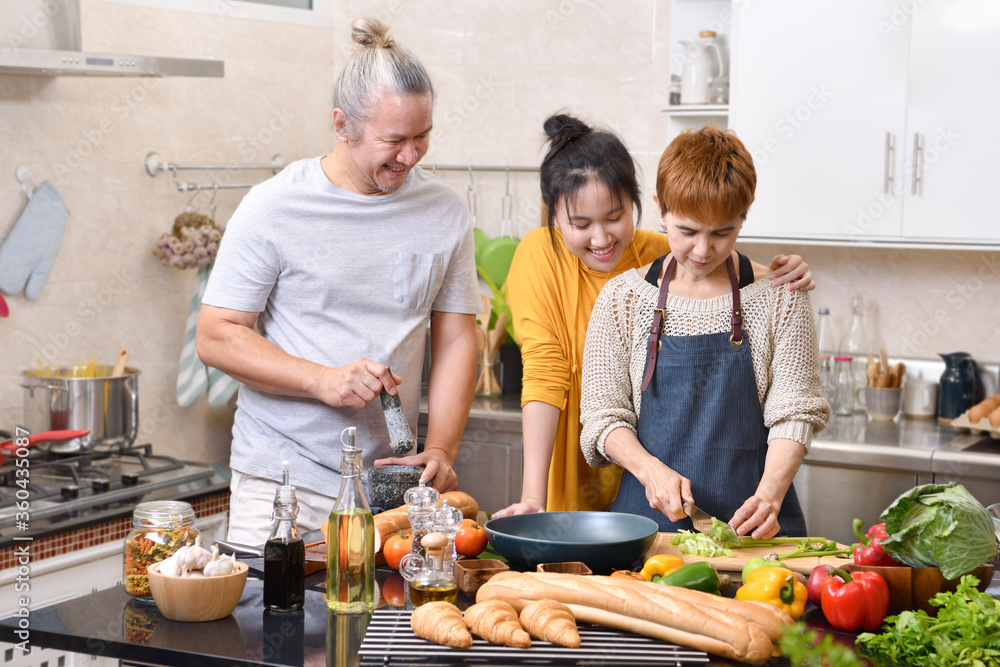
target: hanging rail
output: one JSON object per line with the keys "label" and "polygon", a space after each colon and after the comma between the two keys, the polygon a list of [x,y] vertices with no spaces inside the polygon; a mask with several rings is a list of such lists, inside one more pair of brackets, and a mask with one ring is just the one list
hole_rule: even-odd
{"label": "hanging rail", "polygon": [[487,166],[465,165],[443,165],[421,164],[421,169],[432,171],[438,170],[447,171],[461,171],[465,172],[469,171],[492,172],[511,172],[532,173],[540,171],[538,167],[508,166]]}
{"label": "hanging rail", "polygon": [[151,177],[155,177],[161,172],[170,171],[174,183],[179,191],[231,189],[248,189],[254,187],[258,183],[190,183],[177,180],[177,174],[178,170],[204,170],[227,171],[258,170],[270,170],[274,173],[278,173],[285,165],[283,159],[280,155],[273,156],[270,164],[234,164],[228,165],[196,164],[174,164],[166,162],[157,152],[150,152],[145,158],[144,162],[146,171]]}

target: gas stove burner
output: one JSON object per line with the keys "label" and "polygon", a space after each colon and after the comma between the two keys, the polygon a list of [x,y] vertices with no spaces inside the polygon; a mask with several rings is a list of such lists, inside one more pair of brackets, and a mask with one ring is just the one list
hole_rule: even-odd
{"label": "gas stove burner", "polygon": [[76,485],[70,485],[61,488],[60,492],[61,496],[64,500],[71,500],[79,497],[80,493],[80,487]]}
{"label": "gas stove burner", "polygon": [[100,493],[108,491],[110,487],[110,482],[106,479],[101,480],[93,480],[91,484],[92,490],[96,493]]}

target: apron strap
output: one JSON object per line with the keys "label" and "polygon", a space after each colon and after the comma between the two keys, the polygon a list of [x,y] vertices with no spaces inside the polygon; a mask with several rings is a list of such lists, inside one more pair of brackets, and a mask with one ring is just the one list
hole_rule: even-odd
{"label": "apron strap", "polygon": [[[664,272],[658,295],[657,306],[654,310],[654,317],[649,332],[647,347],[647,357],[645,371],[641,387],[642,392],[647,390],[655,371],[660,342],[661,331],[666,312],[665,305],[671,279],[676,263],[675,259],[672,255]],[[727,267],[731,285],[733,302],[731,322],[732,330],[730,342],[733,347],[740,347],[744,341],[741,303],[738,279],[731,254],[727,259]]]}

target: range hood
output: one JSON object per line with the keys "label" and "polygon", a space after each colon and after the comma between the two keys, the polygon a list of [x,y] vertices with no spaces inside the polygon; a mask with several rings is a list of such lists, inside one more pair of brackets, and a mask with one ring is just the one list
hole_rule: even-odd
{"label": "range hood", "polygon": [[150,56],[133,56],[82,51],[79,0],[0,0],[0,65],[0,74],[17,74],[41,76],[82,75],[113,76],[169,76],[224,77],[224,61]]}

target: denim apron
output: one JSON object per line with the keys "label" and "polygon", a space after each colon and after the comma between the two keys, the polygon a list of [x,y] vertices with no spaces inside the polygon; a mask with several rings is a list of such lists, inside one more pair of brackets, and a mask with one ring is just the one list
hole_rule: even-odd
{"label": "denim apron", "polygon": [[[691,480],[692,494],[698,507],[725,522],[755,493],[764,471],[768,434],[757,392],[749,342],[743,331],[739,287],[732,258],[727,259],[733,294],[732,332],[689,336],[664,336],[660,335],[669,285],[676,261],[671,257],[659,290],[658,306],[651,329],[637,429],[638,439],[645,449],[673,470]],[[649,506],[643,485],[626,469],[617,497],[610,510],[643,515],[657,522],[661,531],[693,530],[689,517],[675,523]],[[778,516],[781,535],[806,536],[805,521],[793,486],[789,488]],[[753,282],[752,265],[741,255],[741,272],[748,284]],[[663,258],[649,269],[654,286]]]}

